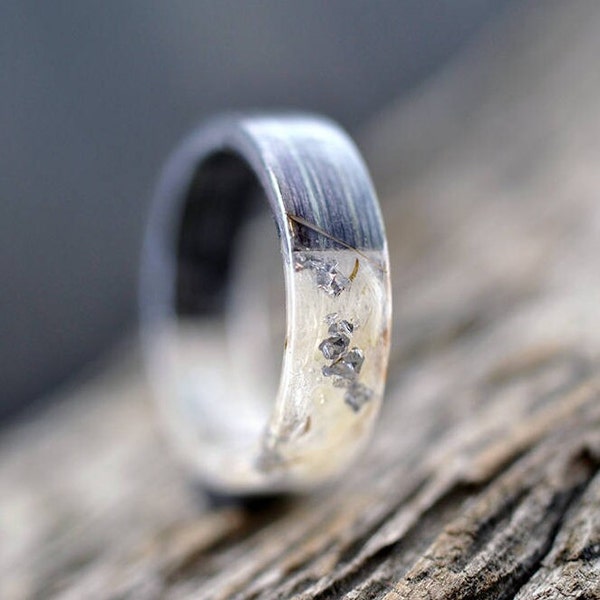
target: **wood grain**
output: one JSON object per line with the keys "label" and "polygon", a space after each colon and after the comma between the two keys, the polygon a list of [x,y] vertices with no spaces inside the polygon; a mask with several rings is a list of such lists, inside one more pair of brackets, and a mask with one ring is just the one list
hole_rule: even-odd
{"label": "wood grain", "polygon": [[204,496],[187,482],[160,437],[133,347],[124,348],[99,376],[64,392],[52,410],[3,434],[0,453],[0,598],[173,598],[240,598],[533,599],[600,598],[600,270],[600,69],[600,4],[577,1],[522,3],[444,71],[375,123],[365,142],[384,202],[395,286],[394,351],[387,399],[375,442],[344,480],[314,495],[243,506]]}

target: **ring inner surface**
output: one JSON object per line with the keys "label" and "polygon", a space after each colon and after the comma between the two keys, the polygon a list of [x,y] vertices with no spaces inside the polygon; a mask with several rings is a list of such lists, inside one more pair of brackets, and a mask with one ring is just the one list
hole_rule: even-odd
{"label": "ring inner surface", "polygon": [[[277,392],[285,332],[285,296],[283,272],[276,227],[262,189],[254,173],[244,160],[232,152],[217,152],[199,164],[185,197],[176,241],[175,310],[173,345],[174,385],[183,386],[178,395],[182,416],[190,433],[190,445],[199,439],[206,443],[212,440],[220,447],[228,444],[232,453],[242,451],[263,435]],[[204,444],[207,453],[211,444]]]}
{"label": "ring inner surface", "polygon": [[177,315],[181,317],[208,317],[217,316],[223,312],[234,251],[232,241],[239,232],[244,221],[260,212],[259,200],[262,193],[256,176],[244,160],[232,153],[223,151],[211,155],[199,165],[186,195],[176,242],[177,268],[175,287],[175,302]]}

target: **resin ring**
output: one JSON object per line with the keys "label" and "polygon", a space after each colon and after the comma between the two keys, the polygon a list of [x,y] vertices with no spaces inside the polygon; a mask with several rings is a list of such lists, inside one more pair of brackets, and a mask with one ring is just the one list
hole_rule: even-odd
{"label": "resin ring", "polygon": [[141,296],[148,368],[167,421],[183,454],[207,486],[231,493],[259,493],[308,489],[331,479],[351,463],[368,439],[381,404],[389,353],[391,306],[387,245],[380,210],[368,172],[354,144],[340,128],[326,119],[306,115],[233,115],[213,120],[193,133],[168,162],[156,192],[145,244]]}

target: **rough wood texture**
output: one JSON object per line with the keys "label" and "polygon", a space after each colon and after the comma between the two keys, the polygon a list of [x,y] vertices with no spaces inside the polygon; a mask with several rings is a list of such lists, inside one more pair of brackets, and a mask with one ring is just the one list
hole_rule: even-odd
{"label": "rough wood texture", "polygon": [[385,199],[395,283],[395,339],[389,393],[377,437],[359,465],[340,483],[313,496],[247,507],[212,503],[188,485],[159,437],[136,358],[130,348],[101,376],[64,394],[63,401],[42,417],[4,434],[0,454],[0,598],[173,598],[275,598],[498,599],[600,598],[600,277],[598,262],[600,255],[600,3],[540,2],[519,8],[442,74],[377,124],[369,142],[373,167]]}

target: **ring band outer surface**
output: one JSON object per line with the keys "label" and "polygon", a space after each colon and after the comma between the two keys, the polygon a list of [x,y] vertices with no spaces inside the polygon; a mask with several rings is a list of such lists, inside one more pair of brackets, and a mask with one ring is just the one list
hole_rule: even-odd
{"label": "ring band outer surface", "polygon": [[[230,114],[211,120],[193,132],[172,155],[163,172],[154,197],[144,244],[140,291],[143,340],[148,373],[178,449],[207,486],[226,493],[244,494],[307,490],[337,477],[355,460],[369,438],[382,401],[389,354],[391,319],[391,294],[387,245],[379,204],[365,164],[351,139],[334,123],[322,117],[303,114]],[[286,336],[279,390],[275,398],[248,398],[248,389],[233,386],[225,368],[213,357],[227,355],[222,330],[212,324],[224,320],[227,305],[218,294],[191,310],[182,310],[180,241],[191,203],[198,203],[200,214],[211,201],[206,190],[220,187],[210,182],[195,199],[193,181],[203,178],[203,167],[222,156],[241,162],[255,177],[273,215],[281,245],[286,293]],[[198,242],[197,277],[207,289],[212,285],[201,273],[214,268],[212,241],[203,241],[202,228],[192,224]],[[218,219],[230,219],[225,213],[233,207],[224,205]]]}

